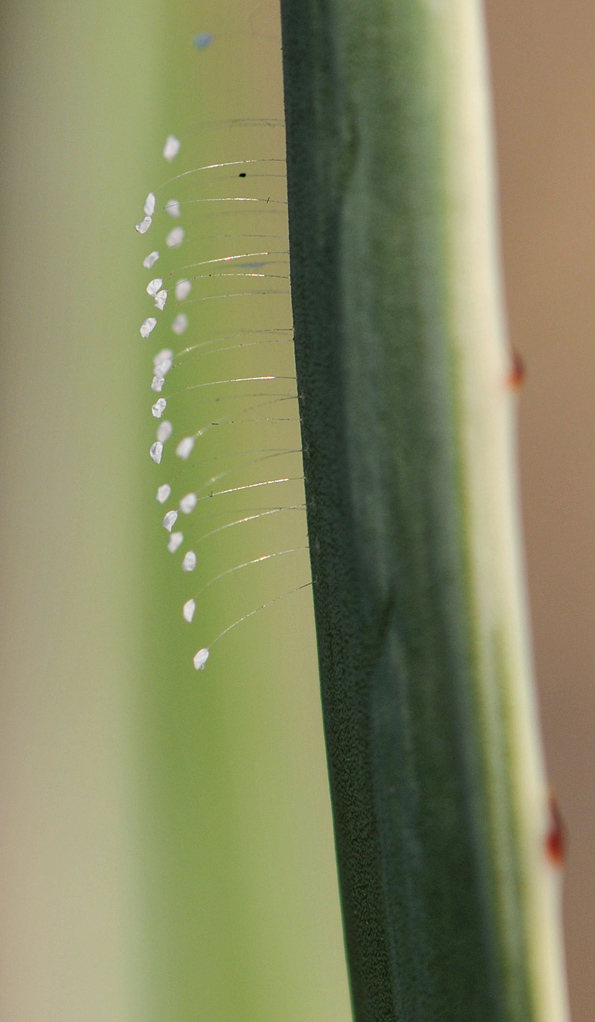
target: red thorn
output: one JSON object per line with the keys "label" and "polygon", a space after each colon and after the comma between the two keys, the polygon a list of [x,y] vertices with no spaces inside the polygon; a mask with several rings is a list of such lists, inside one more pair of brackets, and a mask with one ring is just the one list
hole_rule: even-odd
{"label": "red thorn", "polygon": [[564,826],[555,795],[550,791],[549,800],[549,824],[545,844],[547,858],[552,866],[557,869],[561,869],[565,865],[566,855],[566,849],[565,830]]}
{"label": "red thorn", "polygon": [[508,386],[515,391],[519,391],[525,382],[526,374],[526,370],[524,362],[518,350],[513,349],[511,353],[511,367],[507,379]]}

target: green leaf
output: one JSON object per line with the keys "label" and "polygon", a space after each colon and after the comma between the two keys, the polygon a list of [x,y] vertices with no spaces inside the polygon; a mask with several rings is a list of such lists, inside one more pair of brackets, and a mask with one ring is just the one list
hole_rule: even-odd
{"label": "green leaf", "polygon": [[561,1020],[566,1018],[557,929],[557,879],[545,852],[549,817],[527,648],[512,451],[513,402],[499,293],[481,15],[477,3],[418,0],[282,0],[293,306],[321,683],[344,922],[356,1022]]}

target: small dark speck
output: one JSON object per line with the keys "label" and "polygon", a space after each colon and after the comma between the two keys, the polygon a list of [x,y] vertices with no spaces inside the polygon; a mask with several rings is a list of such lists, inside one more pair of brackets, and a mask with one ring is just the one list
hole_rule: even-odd
{"label": "small dark speck", "polygon": [[238,176],[241,178],[245,178],[246,176],[246,172],[240,172]]}
{"label": "small dark speck", "polygon": [[213,40],[213,35],[208,32],[197,33],[193,39],[193,43],[197,50],[202,50],[208,48],[211,44]]}

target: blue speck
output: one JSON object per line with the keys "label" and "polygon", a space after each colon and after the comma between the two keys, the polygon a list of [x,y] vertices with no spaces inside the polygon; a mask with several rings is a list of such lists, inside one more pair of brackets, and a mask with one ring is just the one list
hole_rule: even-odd
{"label": "blue speck", "polygon": [[194,46],[199,50],[203,50],[210,46],[213,40],[213,34],[206,32],[197,34],[194,38],[193,41]]}

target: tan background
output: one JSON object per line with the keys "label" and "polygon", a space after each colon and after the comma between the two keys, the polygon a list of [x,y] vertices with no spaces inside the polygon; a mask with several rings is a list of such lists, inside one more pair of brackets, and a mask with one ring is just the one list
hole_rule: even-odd
{"label": "tan background", "polygon": [[565,915],[573,1022],[589,1022],[595,1015],[595,880],[594,747],[595,689],[593,682],[595,581],[595,5],[587,0],[531,2],[487,0],[497,127],[506,282],[511,338],[527,364],[527,380],[520,404],[521,475],[537,672],[549,770],[568,829],[568,861],[565,880]]}

